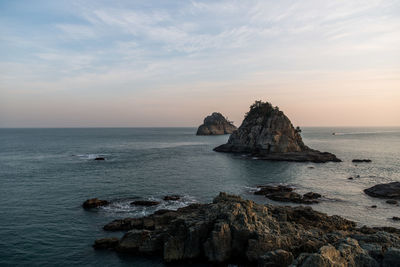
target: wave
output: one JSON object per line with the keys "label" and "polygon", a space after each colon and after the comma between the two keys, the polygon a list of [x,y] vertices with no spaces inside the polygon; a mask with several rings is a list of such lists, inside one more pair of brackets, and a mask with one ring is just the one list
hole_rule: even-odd
{"label": "wave", "polygon": [[108,155],[109,154],[80,154],[76,155],[72,155],[78,157],[82,159],[92,160],[98,157],[104,157]]}
{"label": "wave", "polygon": [[[172,210],[176,210],[180,208],[185,207],[191,204],[199,202],[193,197],[188,195],[184,195],[178,200],[168,200],[166,201],[161,198],[156,197],[142,198],[134,197],[136,198],[128,198],[122,199],[112,200],[110,204],[106,206],[99,208],[103,211],[112,216],[120,215],[124,217],[128,216],[133,217],[141,217],[146,216],[152,214],[156,211],[165,209]],[[139,206],[131,205],[131,201],[132,202],[139,199],[153,201],[157,201],[161,204],[154,206],[147,207],[145,206]]]}

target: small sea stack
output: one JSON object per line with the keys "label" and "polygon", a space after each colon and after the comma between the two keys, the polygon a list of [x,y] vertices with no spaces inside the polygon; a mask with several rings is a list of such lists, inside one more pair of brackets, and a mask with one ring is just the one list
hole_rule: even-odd
{"label": "small sea stack", "polygon": [[288,117],[277,107],[273,107],[269,102],[256,101],[250,108],[250,112],[246,113],[245,118],[237,131],[233,132],[229,139],[227,144],[218,146],[214,150],[218,152],[237,153],[246,154],[267,160],[284,161],[310,162],[321,163],[332,161],[333,162],[338,162],[342,161],[333,154],[312,149],[306,146],[303,142],[300,133],[301,131],[299,127],[294,128]]}
{"label": "small sea stack", "polygon": [[237,127],[233,125],[233,123],[226,118],[220,113],[216,112],[215,112],[208,116],[206,117],[203,124],[199,126],[196,135],[219,135],[230,134],[237,130]]}

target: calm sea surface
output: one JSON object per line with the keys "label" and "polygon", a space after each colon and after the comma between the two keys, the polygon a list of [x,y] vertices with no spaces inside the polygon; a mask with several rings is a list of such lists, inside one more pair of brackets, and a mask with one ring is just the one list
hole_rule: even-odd
{"label": "calm sea surface", "polygon": [[[241,156],[213,152],[212,148],[227,141],[228,136],[195,136],[196,128],[92,128],[88,129],[0,129],[0,265],[41,266],[111,266],[163,266],[160,260],[132,257],[105,251],[99,252],[93,250],[91,246],[95,239],[107,236],[118,236],[122,233],[107,233],[102,230],[102,226],[113,219],[131,216],[141,216],[154,212],[155,208],[135,208],[128,205],[134,199],[140,198],[160,200],[166,194],[180,194],[184,196],[182,201],[163,202],[159,208],[175,209],[193,202],[208,202],[221,191],[238,194],[261,203],[274,203],[261,196],[252,196],[256,184],[281,183],[295,186],[300,193],[311,191],[322,193],[326,199],[321,203],[313,206],[317,210],[331,214],[338,214],[364,225],[400,227],[400,223],[396,223],[387,218],[400,215],[400,207],[386,204],[384,200],[374,199],[365,195],[362,190],[375,184],[400,180],[400,128],[304,128],[302,133],[305,143],[315,149],[335,153],[344,162],[323,164],[305,163],[273,162],[245,159]],[[81,208],[82,201],[94,197],[113,201],[111,206],[93,211],[86,211]],[[353,158],[372,158],[372,163],[356,164],[350,163]],[[104,156],[107,161],[93,161],[95,156]],[[377,209],[371,209],[370,205],[377,205]],[[359,178],[347,180],[350,176]]]}

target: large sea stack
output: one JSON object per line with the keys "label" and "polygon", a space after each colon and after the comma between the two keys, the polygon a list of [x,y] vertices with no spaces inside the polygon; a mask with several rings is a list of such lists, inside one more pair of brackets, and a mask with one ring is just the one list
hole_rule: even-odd
{"label": "large sea stack", "polygon": [[234,132],[237,128],[220,113],[216,112],[215,112],[208,116],[204,119],[204,124],[200,125],[197,131],[197,135],[217,135],[230,134]]}
{"label": "large sea stack", "polygon": [[226,144],[217,147],[213,150],[220,152],[241,153],[259,157],[262,159],[284,161],[295,161],[304,162],[308,161],[315,162],[326,162],[331,161],[338,162],[342,161],[333,154],[326,152],[321,152],[307,147],[303,142],[300,134],[301,130],[298,127],[294,128],[288,117],[277,107],[273,107],[269,102],[256,101],[250,108],[250,110],[245,116],[245,118],[238,130],[233,133]]}

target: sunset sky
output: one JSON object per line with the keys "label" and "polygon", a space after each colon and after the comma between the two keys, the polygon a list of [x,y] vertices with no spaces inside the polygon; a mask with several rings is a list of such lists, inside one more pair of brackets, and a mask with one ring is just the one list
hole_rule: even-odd
{"label": "sunset sky", "polygon": [[296,1],[43,1],[1,0],[0,6],[0,127],[31,127],[198,126],[206,115],[218,110],[239,125],[252,102],[258,99],[271,102],[285,112],[295,125],[306,126],[400,126],[400,0]]}

